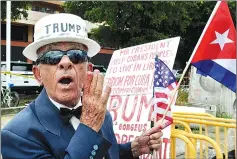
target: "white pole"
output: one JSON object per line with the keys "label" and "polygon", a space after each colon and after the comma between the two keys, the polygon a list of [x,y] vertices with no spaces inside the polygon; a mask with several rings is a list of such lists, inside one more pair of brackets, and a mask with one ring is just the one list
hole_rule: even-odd
{"label": "white pole", "polygon": [[[6,14],[7,12],[6,17],[6,34],[7,32],[6,37],[6,71],[8,72],[10,71],[11,54],[11,1],[7,1]],[[10,83],[10,76],[11,75],[7,74],[6,82],[6,86],[8,89],[8,83]]]}
{"label": "white pole", "polygon": [[[11,1],[7,1],[6,14],[6,71],[9,72],[11,67],[10,65],[11,59]],[[6,88],[10,90],[8,85],[10,82],[10,74],[6,74]],[[8,106],[10,106],[10,95],[9,93],[8,102]]]}

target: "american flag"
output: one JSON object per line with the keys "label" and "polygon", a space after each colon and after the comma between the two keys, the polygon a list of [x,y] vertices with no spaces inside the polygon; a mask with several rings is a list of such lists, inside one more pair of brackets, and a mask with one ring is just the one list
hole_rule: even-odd
{"label": "american flag", "polygon": [[[166,108],[168,107],[169,101],[168,97],[172,90],[175,89],[175,88],[177,84],[175,76],[173,74],[166,64],[157,57],[155,59],[155,64],[154,83],[153,93],[154,99],[154,110],[153,114],[157,121],[161,118],[162,118],[164,113],[165,113]],[[171,114],[171,110],[169,107],[167,114],[164,119],[165,126],[164,128],[168,126],[173,123],[172,112]]]}

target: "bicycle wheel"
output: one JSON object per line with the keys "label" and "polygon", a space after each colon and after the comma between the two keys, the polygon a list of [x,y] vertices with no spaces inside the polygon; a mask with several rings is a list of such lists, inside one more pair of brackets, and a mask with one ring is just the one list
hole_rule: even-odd
{"label": "bicycle wheel", "polygon": [[1,98],[1,108],[7,108],[8,106],[5,100],[3,101]]}
{"label": "bicycle wheel", "polygon": [[1,108],[7,108],[8,106],[6,97],[4,97],[1,93]]}
{"label": "bicycle wheel", "polygon": [[14,107],[18,106],[19,102],[19,96],[17,92],[13,91],[10,93],[11,98],[11,102],[10,107]]}

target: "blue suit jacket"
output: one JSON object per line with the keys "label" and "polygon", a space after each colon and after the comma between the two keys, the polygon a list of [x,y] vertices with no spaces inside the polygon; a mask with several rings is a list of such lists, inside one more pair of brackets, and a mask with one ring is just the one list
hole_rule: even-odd
{"label": "blue suit jacket", "polygon": [[18,159],[40,159],[38,158],[47,159],[51,158],[64,159],[100,159],[104,157],[107,159],[132,159],[131,147],[131,143],[121,144],[117,144],[113,129],[112,119],[110,114],[107,111],[104,122],[99,133],[96,132],[80,122],[76,132],[70,123],[66,124],[62,119],[57,108],[51,103],[44,88],[40,95],[30,105],[20,112],[5,126],[1,132],[1,141],[2,155],[3,159],[9,159],[13,158]]}

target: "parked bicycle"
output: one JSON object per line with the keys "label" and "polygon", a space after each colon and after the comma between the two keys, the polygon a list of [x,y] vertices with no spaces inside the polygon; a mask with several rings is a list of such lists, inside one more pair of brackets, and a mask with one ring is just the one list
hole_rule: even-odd
{"label": "parked bicycle", "polygon": [[14,84],[10,83],[9,85],[8,83],[8,88],[1,87],[1,107],[14,107],[18,106],[19,102],[19,94],[17,92],[13,91],[11,91],[11,88],[14,87]]}

